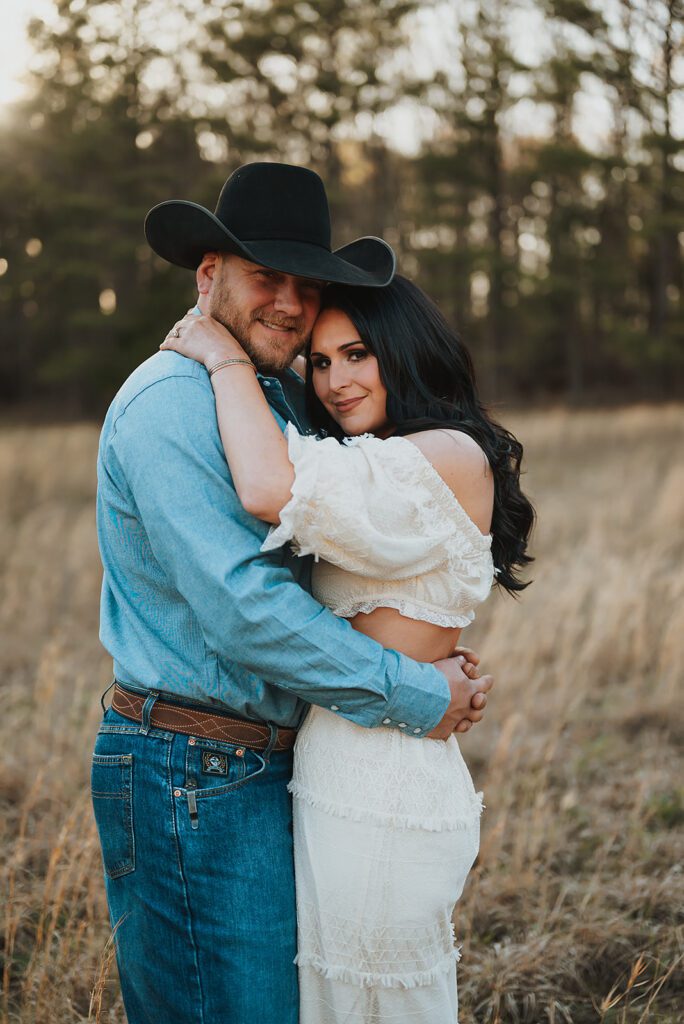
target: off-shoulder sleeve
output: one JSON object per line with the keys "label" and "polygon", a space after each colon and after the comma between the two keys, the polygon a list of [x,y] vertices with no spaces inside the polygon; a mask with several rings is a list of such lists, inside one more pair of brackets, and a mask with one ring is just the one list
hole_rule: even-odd
{"label": "off-shoulder sleeve", "polygon": [[315,555],[358,575],[386,579],[403,579],[426,573],[444,563],[457,534],[463,558],[479,559],[490,548],[490,538],[483,536],[458,503],[455,496],[417,446],[402,437],[381,439],[366,434],[343,442],[300,435],[290,423],[287,430],[289,456],[296,472],[291,498],[280,514],[280,524],[271,530],[261,549],[266,552],[290,540],[297,555]]}

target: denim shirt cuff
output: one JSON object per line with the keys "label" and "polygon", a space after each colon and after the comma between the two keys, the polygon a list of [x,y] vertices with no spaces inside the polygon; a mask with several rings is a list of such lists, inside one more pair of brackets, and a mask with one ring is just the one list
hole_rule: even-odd
{"label": "denim shirt cuff", "polygon": [[450,703],[450,690],[445,676],[431,665],[421,664],[402,658],[398,681],[384,705],[382,714],[375,724],[380,726],[397,728],[409,735],[419,738],[426,735],[440,722]]}

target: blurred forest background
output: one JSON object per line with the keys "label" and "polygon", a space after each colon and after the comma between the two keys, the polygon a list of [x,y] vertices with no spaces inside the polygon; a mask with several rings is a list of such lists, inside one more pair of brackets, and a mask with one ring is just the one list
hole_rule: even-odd
{"label": "blurred forest background", "polygon": [[52,18],[31,21],[30,91],[0,121],[0,402],[6,409],[39,408],[72,416],[99,416],[129,370],[154,351],[165,330],[193,298],[192,276],[159,260],[146,246],[141,227],[147,209],[166,198],[189,198],[213,209],[221,184],[233,169],[245,161],[270,158],[310,165],[324,177],[331,201],[336,247],[364,233],[383,235],[398,249],[402,271],[418,280],[438,301],[472,349],[487,401],[595,403],[670,399],[681,393],[684,380],[684,74],[682,0],[481,0],[477,3],[398,0],[54,0]]}

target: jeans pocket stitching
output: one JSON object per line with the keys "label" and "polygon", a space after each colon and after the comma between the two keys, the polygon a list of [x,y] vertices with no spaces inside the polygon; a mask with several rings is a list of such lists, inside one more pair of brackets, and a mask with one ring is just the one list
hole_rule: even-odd
{"label": "jeans pocket stitching", "polygon": [[262,763],[256,770],[238,779],[223,786],[204,789],[199,789],[195,790],[195,795],[197,799],[210,798],[214,796],[220,796],[246,785],[255,778],[263,773],[267,766],[263,759],[256,755]]}
{"label": "jeans pocket stitching", "polygon": [[106,755],[94,753],[92,760],[93,767],[117,767],[121,768],[120,790],[96,790],[91,779],[91,793],[95,809],[95,800],[120,800],[122,804],[120,824],[123,828],[125,857],[119,857],[115,863],[120,866],[108,866],[105,854],[105,846],[102,842],[102,834],[100,838],[104,866],[109,879],[116,879],[134,871],[136,863],[136,852],[133,805],[133,754]]}

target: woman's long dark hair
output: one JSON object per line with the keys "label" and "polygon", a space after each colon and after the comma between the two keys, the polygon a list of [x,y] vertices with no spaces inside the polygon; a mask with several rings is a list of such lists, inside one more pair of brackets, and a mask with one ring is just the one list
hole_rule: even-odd
{"label": "woman's long dark hair", "polygon": [[[483,450],[492,468],[494,483],[494,504],[491,530],[493,560],[497,569],[496,582],[511,593],[524,589],[528,584],[520,580],[516,572],[534,559],[525,553],[535,516],[534,509],[519,487],[523,449],[518,439],[490,418],[478,398],[472,361],[469,352],[428,295],[407,279],[397,275],[386,288],[368,288],[331,285],[324,291],[322,307],[338,309],[350,318],[366,348],[378,359],[380,376],[387,391],[387,414],[397,436],[434,428],[456,428],[473,438]],[[311,364],[309,359],[306,393],[309,414],[314,425],[339,439],[345,435],[318,400],[313,389]]]}

